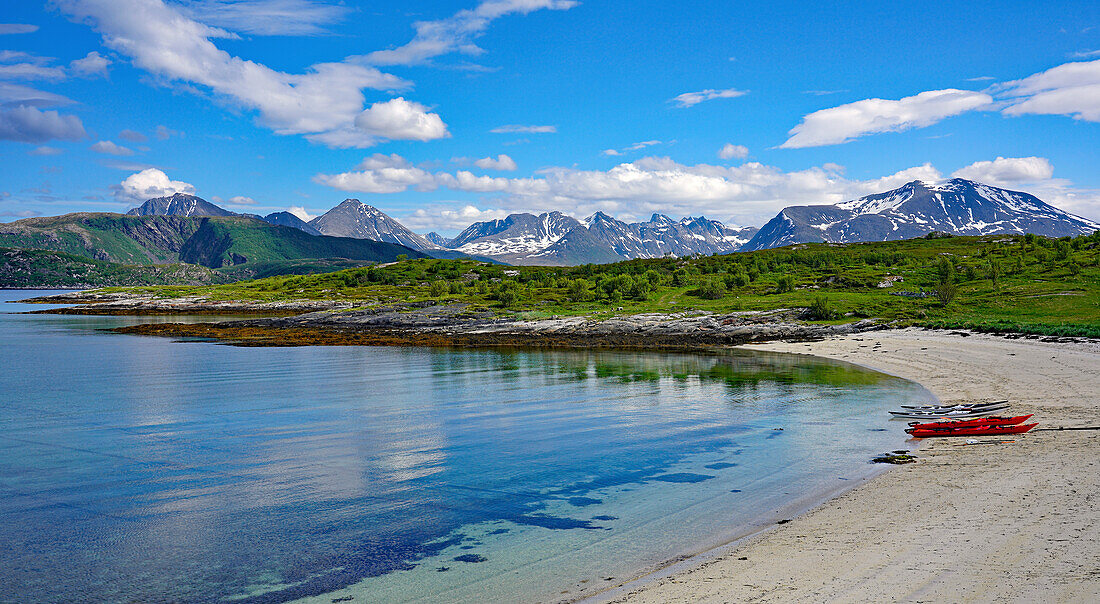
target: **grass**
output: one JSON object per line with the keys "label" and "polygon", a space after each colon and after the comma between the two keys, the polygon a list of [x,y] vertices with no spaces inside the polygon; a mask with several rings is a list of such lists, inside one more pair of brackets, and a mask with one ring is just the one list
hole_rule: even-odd
{"label": "grass", "polygon": [[[375,303],[419,301],[458,302],[531,317],[586,315],[601,317],[640,313],[702,310],[720,313],[814,307],[820,323],[839,323],[869,318],[909,325],[1063,335],[1100,336],[1100,232],[1089,236],[1054,240],[1031,236],[946,237],[857,244],[803,244],[777,249],[706,257],[635,260],[612,264],[571,267],[507,267],[466,260],[411,259],[382,267],[358,268],[307,276],[281,276],[222,285],[130,288],[162,297],[203,296],[218,300],[277,301],[299,299],[336,299]],[[935,297],[904,297],[898,292],[928,293],[947,280],[955,285],[955,297],[945,305]],[[878,286],[896,279],[891,287]]]}

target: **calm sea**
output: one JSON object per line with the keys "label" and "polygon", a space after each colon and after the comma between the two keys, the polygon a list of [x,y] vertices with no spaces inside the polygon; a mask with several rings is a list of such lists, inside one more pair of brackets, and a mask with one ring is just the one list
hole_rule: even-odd
{"label": "calm sea", "polygon": [[[888,423],[885,408],[931,396],[918,385],[839,362],[763,353],[686,354],[349,347],[251,348],[104,333],[102,329],[151,319],[15,314],[42,306],[0,304],[0,599],[13,602],[334,602],[560,601],[577,598],[642,574],[677,556],[692,554],[774,523],[872,473],[871,455],[904,446],[902,430]],[[0,291],[0,300],[18,300],[38,293]]]}

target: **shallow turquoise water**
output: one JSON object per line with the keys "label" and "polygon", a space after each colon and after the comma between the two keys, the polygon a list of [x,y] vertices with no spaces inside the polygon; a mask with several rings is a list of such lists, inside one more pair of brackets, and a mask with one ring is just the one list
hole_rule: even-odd
{"label": "shallow turquoise water", "polygon": [[[0,597],[8,601],[278,602],[314,597],[319,603],[350,596],[356,601],[549,601],[572,598],[642,573],[677,555],[692,553],[768,524],[868,473],[871,455],[904,445],[904,434],[887,424],[885,408],[930,397],[920,386],[842,363],[776,354],[693,355],[638,353],[460,350],[355,347],[249,348],[109,334],[98,329],[147,319],[0,314],[0,543]],[[6,291],[0,300],[20,299],[28,293]],[[3,304],[0,313],[26,310],[23,305]]]}

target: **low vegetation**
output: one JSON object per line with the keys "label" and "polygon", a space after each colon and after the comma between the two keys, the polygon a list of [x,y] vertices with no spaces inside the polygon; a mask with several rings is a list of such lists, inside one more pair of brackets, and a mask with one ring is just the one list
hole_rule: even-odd
{"label": "low vegetation", "polygon": [[578,315],[607,316],[630,313],[704,310],[722,313],[783,308],[805,308],[808,321],[841,322],[873,318],[909,325],[1100,337],[1100,232],[1087,236],[1054,240],[1035,236],[931,237],[903,241],[850,244],[803,244],[776,249],[707,257],[634,260],[612,264],[569,267],[510,267],[465,260],[406,259],[395,263],[308,276],[276,277],[215,286],[143,288],[160,297],[200,295],[226,300],[342,299],[376,303],[418,301],[461,302],[527,317]]}

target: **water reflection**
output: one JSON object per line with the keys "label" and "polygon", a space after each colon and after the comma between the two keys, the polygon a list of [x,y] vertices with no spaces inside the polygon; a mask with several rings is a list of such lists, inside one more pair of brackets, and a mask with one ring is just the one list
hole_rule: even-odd
{"label": "water reflection", "polygon": [[[692,524],[700,518],[709,532],[725,530],[758,508],[786,497],[776,485],[813,483],[814,476],[859,463],[891,441],[890,434],[837,438],[835,425],[857,430],[875,424],[868,410],[924,393],[911,384],[839,363],[769,354],[680,355],[602,352],[457,351],[350,347],[257,349],[114,335],[96,331],[128,318],[0,315],[0,519],[0,585],[21,601],[151,600],[279,602],[351,587],[365,599],[465,600],[475,584],[479,594],[530,594],[593,565],[619,565],[623,573],[700,539]],[[662,547],[639,548],[637,540]]]}

